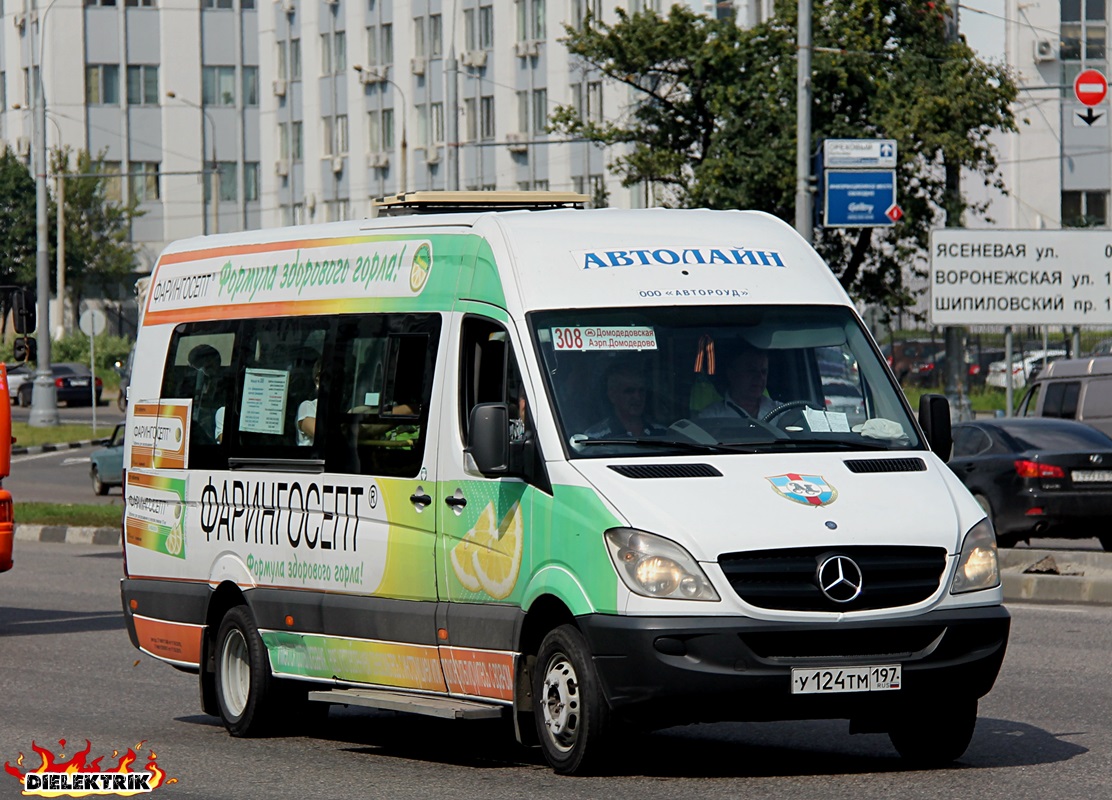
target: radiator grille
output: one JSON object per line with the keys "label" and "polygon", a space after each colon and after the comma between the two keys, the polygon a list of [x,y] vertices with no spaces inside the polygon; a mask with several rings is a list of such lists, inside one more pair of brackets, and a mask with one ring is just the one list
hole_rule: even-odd
{"label": "radiator grille", "polygon": [[[746,602],[762,608],[785,610],[833,611],[853,611],[904,606],[924,601],[937,590],[946,566],[946,550],[942,548],[907,546],[849,546],[836,548],[820,547],[757,551],[726,554],[719,557],[719,564],[737,595]],[[861,595],[848,603],[837,603],[825,596],[819,588],[817,574],[818,566],[832,555],[849,556],[861,570],[862,588]]]}

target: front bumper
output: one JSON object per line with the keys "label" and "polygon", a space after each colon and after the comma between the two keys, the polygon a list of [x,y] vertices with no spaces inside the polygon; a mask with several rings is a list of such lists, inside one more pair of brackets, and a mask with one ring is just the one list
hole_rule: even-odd
{"label": "front bumper", "polygon": [[[892,717],[903,707],[926,704],[945,697],[980,698],[992,688],[1004,657],[1010,626],[1010,615],[1002,605],[931,612],[913,618],[830,623],[802,622],[773,622],[733,617],[637,617],[589,615],[577,619],[591,649],[604,693],[612,708],[624,716],[656,727],[700,721]],[[790,680],[792,667],[836,667],[902,664],[903,687],[897,691],[815,695],[791,695]]]}
{"label": "front bumper", "polygon": [[[1057,536],[1067,538],[1088,538],[1094,535],[1094,531],[1107,527],[1107,521],[1112,515],[1112,493],[1085,491],[1055,491],[1042,490],[1023,492],[995,517],[994,524],[998,533],[1025,536],[1037,535],[1050,537]],[[1030,509],[1042,509],[1040,514],[1027,514]]]}

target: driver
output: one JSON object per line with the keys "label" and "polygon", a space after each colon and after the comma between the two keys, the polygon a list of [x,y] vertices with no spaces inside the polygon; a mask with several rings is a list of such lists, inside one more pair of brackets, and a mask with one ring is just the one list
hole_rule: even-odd
{"label": "driver", "polygon": [[707,407],[700,412],[699,418],[715,418],[750,417],[761,418],[782,404],[765,394],[768,375],[768,352],[743,342],[730,352],[725,364],[726,393],[722,400]]}

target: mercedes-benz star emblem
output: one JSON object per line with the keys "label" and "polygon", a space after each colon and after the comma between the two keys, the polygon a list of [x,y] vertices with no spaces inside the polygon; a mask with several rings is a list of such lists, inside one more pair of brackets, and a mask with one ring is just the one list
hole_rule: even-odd
{"label": "mercedes-benz star emblem", "polygon": [[859,597],[863,589],[863,577],[859,566],[849,557],[842,555],[835,555],[825,559],[819,566],[816,573],[817,583],[824,595],[834,602],[839,603],[848,603]]}

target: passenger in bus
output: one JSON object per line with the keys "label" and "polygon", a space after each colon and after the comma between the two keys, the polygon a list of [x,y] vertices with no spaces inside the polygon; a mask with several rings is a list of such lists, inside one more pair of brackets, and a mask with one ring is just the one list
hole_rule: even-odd
{"label": "passenger in bus", "polygon": [[646,418],[648,391],[643,371],[635,364],[628,362],[617,362],[607,371],[605,380],[606,396],[611,409],[608,417],[587,429],[583,434],[593,439],[630,438],[663,435],[668,429]]}
{"label": "passenger in bus", "polygon": [[738,345],[729,353],[725,363],[725,392],[722,400],[706,407],[698,414],[701,419],[715,418],[762,417],[781,405],[766,394],[768,372],[768,352],[743,343]]}
{"label": "passenger in bus", "polygon": [[314,362],[312,369],[313,397],[302,401],[298,408],[296,418],[297,442],[298,446],[310,446],[314,442],[316,427],[317,405],[317,396],[320,386],[321,364],[319,359]]}

